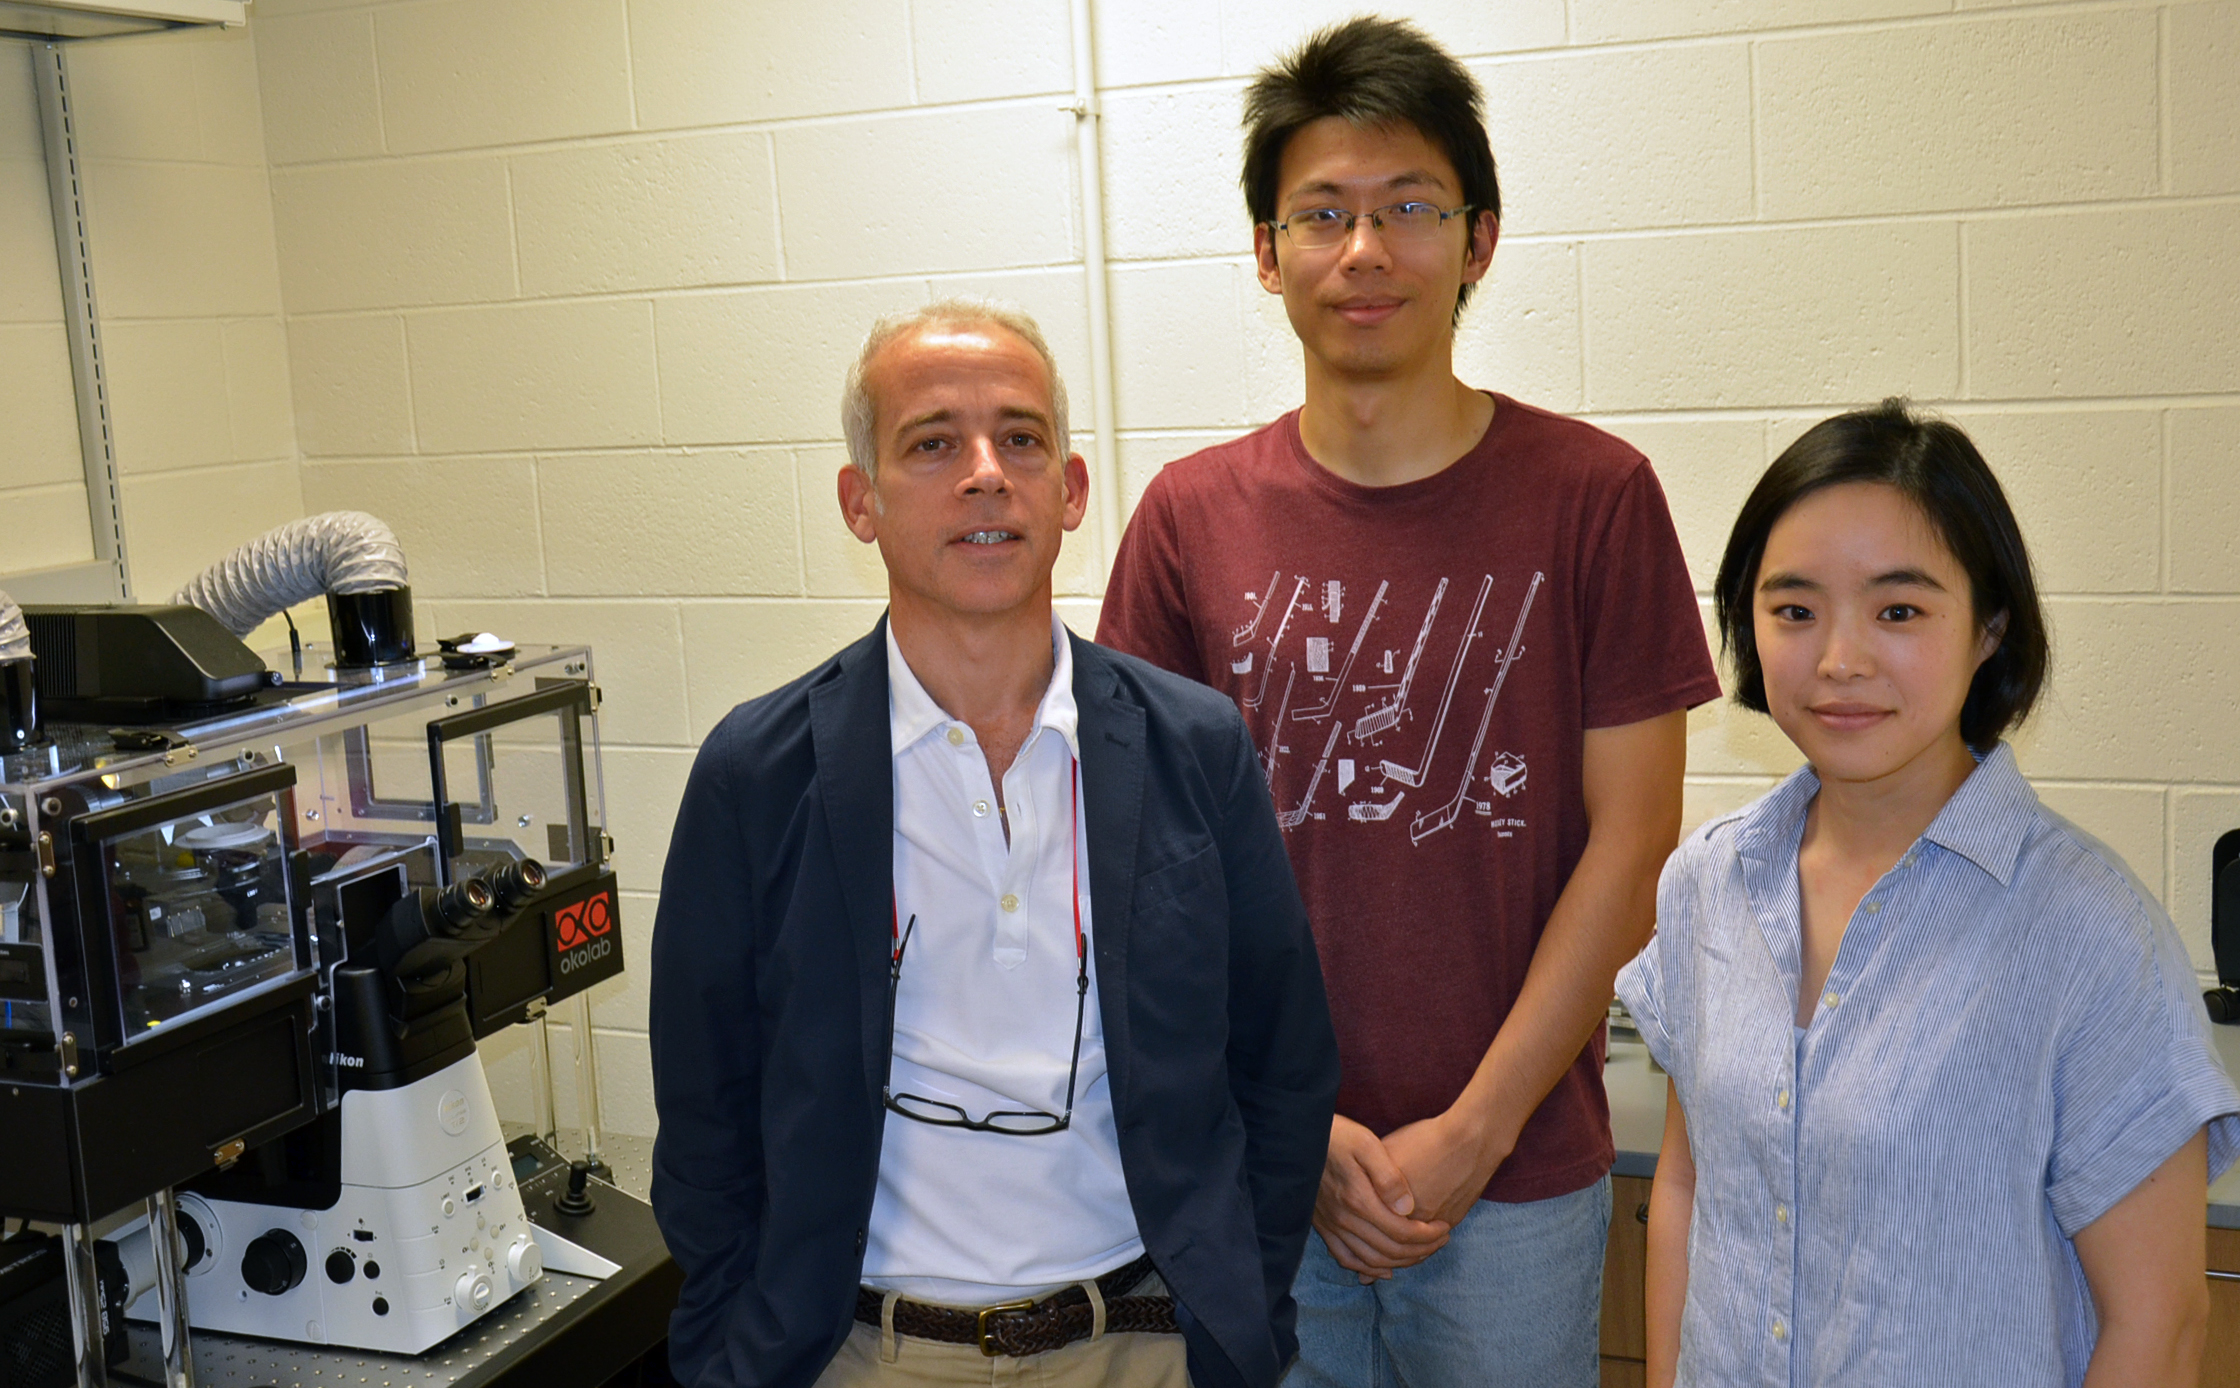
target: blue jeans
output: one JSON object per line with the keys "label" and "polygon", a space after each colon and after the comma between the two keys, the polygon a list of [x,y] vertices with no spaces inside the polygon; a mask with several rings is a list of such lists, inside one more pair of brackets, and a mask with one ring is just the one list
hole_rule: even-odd
{"label": "blue jeans", "polygon": [[1542,1201],[1514,1205],[1479,1200],[1442,1249],[1423,1262],[1368,1285],[1334,1261],[1319,1233],[1309,1234],[1304,1262],[1294,1284],[1301,1352],[1282,1388],[1467,1388],[1474,1385],[1515,1385],[1519,1388],[1595,1388],[1599,1381],[1599,1329],[1603,1264],[1612,1207],[1608,1177],[1587,1189]]}

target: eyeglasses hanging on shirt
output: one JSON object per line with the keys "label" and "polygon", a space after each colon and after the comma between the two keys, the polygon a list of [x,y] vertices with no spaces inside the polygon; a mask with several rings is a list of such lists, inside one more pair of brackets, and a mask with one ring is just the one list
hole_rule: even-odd
{"label": "eyeglasses hanging on shirt", "polygon": [[1059,1115],[1040,1110],[995,1110],[976,1120],[961,1106],[909,1093],[895,1093],[892,1087],[895,1006],[903,957],[918,920],[915,912],[906,925],[901,924],[898,904],[892,904],[892,949],[890,965],[890,1040],[887,1078],[883,1087],[883,1107],[908,1119],[932,1125],[1019,1136],[1043,1135],[1066,1130],[1070,1125],[1077,1081],[1088,981],[1079,879],[1078,822],[1078,761],[1069,764],[1071,804],[1067,850],[1072,869],[1073,927],[1077,960],[1077,1009],[1064,1112]]}

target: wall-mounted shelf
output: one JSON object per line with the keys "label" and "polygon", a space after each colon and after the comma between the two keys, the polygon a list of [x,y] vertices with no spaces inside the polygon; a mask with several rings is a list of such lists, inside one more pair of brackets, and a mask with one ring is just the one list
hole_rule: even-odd
{"label": "wall-mounted shelf", "polygon": [[237,27],[246,23],[248,0],[50,0],[44,3],[22,3],[6,0],[0,3],[0,35],[50,40],[99,38],[189,26],[218,25]]}

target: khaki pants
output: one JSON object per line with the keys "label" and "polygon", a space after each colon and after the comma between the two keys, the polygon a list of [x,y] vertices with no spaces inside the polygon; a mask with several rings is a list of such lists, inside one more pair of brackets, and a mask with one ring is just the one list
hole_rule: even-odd
{"label": "khaki pants", "polygon": [[[816,1388],[903,1388],[907,1385],[986,1385],[1010,1388],[1188,1388],[1184,1339],[1180,1334],[1113,1333],[1080,1340],[1051,1352],[1022,1358],[983,1355],[977,1346],[941,1343],[892,1334],[859,1322],[816,1384]],[[1129,1294],[1142,1296],[1167,1295],[1167,1289],[1154,1272]]]}

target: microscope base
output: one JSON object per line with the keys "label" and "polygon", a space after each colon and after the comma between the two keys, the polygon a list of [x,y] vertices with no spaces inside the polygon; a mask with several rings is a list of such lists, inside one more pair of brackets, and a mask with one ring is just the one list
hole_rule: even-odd
{"label": "microscope base", "polygon": [[[331,1208],[314,1210],[214,1199],[191,1193],[180,1196],[181,1215],[199,1228],[203,1246],[187,1274],[187,1308],[193,1329],[409,1354],[428,1349],[487,1313],[541,1276],[542,1259],[505,1146],[479,1057],[471,1053],[449,1067],[396,1090],[351,1090],[341,1099],[341,1196]],[[155,1310],[152,1295],[136,1303],[129,1314],[145,1320]]]}

